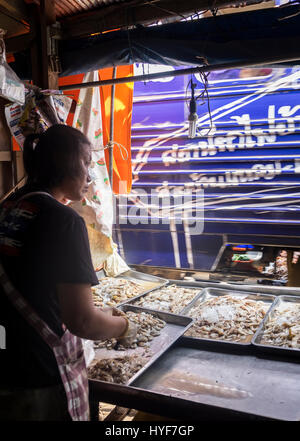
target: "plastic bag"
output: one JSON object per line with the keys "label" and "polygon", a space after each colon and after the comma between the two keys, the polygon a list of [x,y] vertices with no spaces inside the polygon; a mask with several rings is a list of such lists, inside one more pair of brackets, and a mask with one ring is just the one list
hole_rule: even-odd
{"label": "plastic bag", "polygon": [[106,260],[103,264],[103,269],[107,277],[115,277],[129,270],[130,270],[130,268],[117,252],[117,245],[113,243],[112,248],[113,248],[113,252]]}
{"label": "plastic bag", "polygon": [[4,35],[6,31],[0,28],[0,96],[9,101],[17,103],[22,105],[25,101],[25,88],[22,82],[11,68],[6,61],[6,55],[4,39]]}
{"label": "plastic bag", "polygon": [[5,114],[8,126],[12,135],[22,149],[25,138],[28,134],[35,133],[42,133],[54,124],[63,124],[65,123],[72,106],[73,100],[70,98],[64,95],[59,91],[42,91],[38,88],[27,84],[25,91],[25,105],[15,104],[5,106]]}
{"label": "plastic bag", "polygon": [[94,344],[95,343],[91,340],[82,339],[84,354],[86,365],[88,367],[95,357]]}
{"label": "plastic bag", "polygon": [[[79,202],[72,202],[71,207],[85,220],[88,231],[93,265],[95,269],[101,268],[103,263],[113,252],[111,236],[112,236],[113,210],[113,196],[106,167],[103,147],[102,126],[100,94],[99,88],[80,89],[78,101],[75,111],[73,125],[75,127],[84,133],[92,143],[92,163],[90,169],[90,175],[93,174],[93,179],[89,186],[88,191],[83,200]],[[96,81],[99,79],[97,71],[85,74],[83,82]]]}

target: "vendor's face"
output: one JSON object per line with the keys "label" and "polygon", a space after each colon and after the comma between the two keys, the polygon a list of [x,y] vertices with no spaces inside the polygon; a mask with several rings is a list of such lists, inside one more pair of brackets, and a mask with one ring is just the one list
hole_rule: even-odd
{"label": "vendor's face", "polygon": [[74,178],[65,178],[62,184],[61,189],[65,198],[74,201],[79,201],[83,199],[88,190],[88,186],[91,181],[89,174],[89,167],[91,163],[91,149],[89,144],[83,144],[81,154],[79,160],[79,168],[77,176]]}

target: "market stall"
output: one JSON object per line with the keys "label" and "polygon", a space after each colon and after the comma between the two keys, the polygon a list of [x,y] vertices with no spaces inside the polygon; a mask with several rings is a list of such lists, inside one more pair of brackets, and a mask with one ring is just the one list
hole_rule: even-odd
{"label": "market stall", "polygon": [[[73,206],[85,219],[89,228],[95,269],[104,266],[104,270],[97,273],[100,284],[91,289],[95,308],[114,306],[137,326],[136,340],[127,347],[119,344],[115,338],[105,341],[86,342],[86,357],[90,390],[90,401],[94,420],[98,420],[98,406],[100,401],[178,419],[200,421],[223,419],[235,421],[246,420],[300,420],[299,360],[300,340],[300,288],[294,287],[233,283],[221,271],[219,280],[201,280],[191,277],[184,280],[150,274],[134,268],[119,260],[117,271],[112,271],[115,261],[107,265],[107,259],[116,254],[112,237],[112,212],[101,207],[111,199],[112,195],[107,169],[100,168],[106,164],[103,151],[102,128],[97,127],[98,121],[90,124],[93,117],[99,116],[100,104],[99,86],[117,84],[116,79],[100,81],[98,69],[84,76],[85,84],[77,103],[72,124],[96,139],[93,161],[99,168],[95,181],[101,181],[101,186],[93,185],[86,201]],[[39,131],[46,130],[45,114],[41,114],[35,99],[40,98],[41,103],[48,103],[51,110],[55,109],[54,122],[66,123],[71,107],[70,99],[61,94],[62,90],[71,90],[76,82],[57,90],[43,91],[27,86],[27,102],[17,103],[19,107],[25,103],[20,112],[18,121],[8,117],[13,136],[20,136],[19,123],[28,129],[28,119],[24,118],[25,111],[34,110],[39,117]],[[47,90],[50,84],[44,63],[41,69],[35,71],[35,78],[43,76],[45,81],[38,83]],[[40,32],[43,37],[43,62],[47,57],[46,26],[41,26]],[[252,263],[248,255],[247,260],[240,254],[229,263],[239,264],[245,269],[245,263]],[[67,103],[68,110],[60,120],[61,104]],[[15,117],[15,106],[9,105],[6,112]],[[109,178],[112,178],[113,159],[110,154]],[[108,129],[107,139],[111,144],[114,138]],[[244,64],[255,65],[257,58],[249,62],[242,60]],[[58,89],[58,70],[55,79],[55,89]],[[292,52],[288,59],[299,59]],[[131,177],[126,184],[126,188],[131,186]],[[113,115],[113,100],[110,98],[111,110]],[[121,78],[120,82],[126,83],[126,78]],[[52,53],[52,61],[58,54]],[[210,69],[204,66],[200,72]],[[227,269],[224,262],[223,271]]]}
{"label": "market stall", "polygon": [[[299,289],[273,287],[267,294],[256,291],[254,287],[228,285],[219,285],[207,282],[187,282],[175,280],[164,286],[130,299],[119,307],[124,311],[146,312],[169,323],[184,326],[170,337],[167,326],[161,328],[160,335],[148,342],[147,350],[121,348],[111,345],[105,350],[95,348],[96,355],[89,368],[90,397],[94,407],[94,416],[98,414],[98,402],[100,401],[174,418],[196,420],[222,419],[231,420],[299,420],[299,389],[297,385],[299,377]],[[190,293],[189,301],[176,310],[176,314],[168,312],[179,304],[183,289],[185,300]],[[138,358],[140,363],[130,372],[130,360]],[[119,374],[125,371],[127,375],[123,378]],[[117,357],[113,365],[108,364]],[[183,320],[192,319],[190,323]]]}

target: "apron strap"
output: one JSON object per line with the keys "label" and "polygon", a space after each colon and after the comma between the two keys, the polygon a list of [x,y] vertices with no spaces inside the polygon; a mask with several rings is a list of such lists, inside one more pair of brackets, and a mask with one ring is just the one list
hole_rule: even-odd
{"label": "apron strap", "polygon": [[31,192],[26,194],[19,198],[16,202],[16,204],[22,200],[23,200],[33,195],[44,195],[48,196],[52,198],[54,198],[50,193],[42,191],[33,191],[35,192]]}
{"label": "apron strap", "polygon": [[24,298],[14,287],[8,278],[3,266],[0,262],[0,281],[6,295],[15,307],[19,312],[32,327],[34,327],[39,334],[48,345],[52,348],[60,343],[60,339],[48,326],[45,322],[41,320],[34,310],[27,302]]}

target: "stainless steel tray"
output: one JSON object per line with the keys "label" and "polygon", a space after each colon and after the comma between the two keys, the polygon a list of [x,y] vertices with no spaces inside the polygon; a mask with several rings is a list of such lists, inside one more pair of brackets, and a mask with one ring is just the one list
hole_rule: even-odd
{"label": "stainless steel tray", "polygon": [[[300,296],[300,288],[294,287],[287,287],[269,286],[257,284],[250,285],[239,283],[232,283],[220,281],[221,282],[202,281],[198,280],[194,282],[182,280],[181,282],[183,286],[193,283],[195,287],[196,286],[203,289],[206,288],[212,288],[242,291],[250,291],[255,293],[268,294],[276,296],[283,295],[287,295]],[[169,279],[169,283],[176,283],[179,282],[175,279],[173,280]]]}
{"label": "stainless steel tray", "polygon": [[283,346],[278,346],[269,344],[261,343],[263,337],[265,326],[269,320],[274,316],[275,312],[279,307],[285,303],[295,303],[300,304],[300,297],[296,296],[278,296],[257,330],[252,339],[252,343],[258,350],[272,354],[281,356],[296,357],[300,358],[300,348],[291,348]]}
{"label": "stainless steel tray", "polygon": [[[191,289],[195,289],[195,295],[191,302],[187,305],[181,310],[177,313],[176,314],[182,315],[182,313],[190,304],[194,299],[200,295],[203,290],[203,288],[201,288],[192,282],[188,283],[184,283],[180,281],[172,281],[172,283],[167,284],[169,285],[162,286],[150,291],[153,293],[157,292],[163,288],[166,288],[171,285],[177,285],[177,286],[186,288]],[[146,297],[149,293],[148,291],[147,293],[143,293],[135,297],[129,299],[126,303],[127,304],[133,304],[134,302],[142,297]],[[161,311],[153,307],[152,309],[150,306],[146,306],[147,309],[150,309],[154,311]],[[138,305],[132,305],[135,306],[140,306]],[[169,311],[164,311],[167,312]]]}
{"label": "stainless steel tray", "polygon": [[[235,291],[225,289],[211,288],[206,288],[183,310],[181,314],[188,316],[190,311],[193,307],[198,305],[210,298],[217,297],[225,295],[230,295],[241,298],[247,298],[256,301],[262,301],[269,304],[269,309],[270,309],[276,296],[274,296],[267,294],[255,294],[251,292]],[[242,347],[246,347],[251,345],[251,340],[254,335],[250,335],[246,341],[231,341],[219,339],[212,339],[193,337],[183,335],[183,338],[190,342],[193,346],[198,347],[199,345],[203,347],[203,343],[206,345],[210,344],[220,348],[223,346]]]}
{"label": "stainless steel tray", "polygon": [[[115,277],[125,279],[133,281],[141,285],[141,292],[137,295],[121,302],[116,305],[119,306],[128,303],[129,299],[131,301],[154,290],[165,286],[169,283],[167,279],[136,271],[132,270],[127,271]],[[105,272],[102,270],[96,273],[98,279],[106,277]]]}
{"label": "stainless steel tray", "polygon": [[130,396],[137,395],[150,400],[155,398],[167,407],[183,411],[188,408],[195,421],[206,414],[213,419],[219,414],[227,415],[237,419],[240,414],[243,418],[254,416],[260,418],[276,420],[299,421],[300,417],[300,393],[299,384],[300,376],[298,363],[281,360],[274,361],[263,357],[258,357],[253,353],[249,355],[233,354],[230,350],[224,353],[213,350],[203,350],[187,347],[185,339],[181,338],[158,359],[153,363],[151,367],[131,383]]}
{"label": "stainless steel tray", "polygon": [[[190,327],[193,321],[191,318],[177,315],[160,311],[155,311],[145,308],[136,307],[132,305],[126,304],[119,307],[122,311],[143,312],[149,313],[165,321],[166,323],[165,327],[162,329],[161,334],[150,342],[150,350],[153,354],[149,360],[140,371],[139,371],[125,384],[128,385],[140,375],[163,353]],[[96,355],[95,360],[100,359],[120,357],[127,355],[135,355],[139,356],[143,354],[144,350],[143,346],[135,349],[129,349],[125,351],[121,351],[102,349],[96,349],[95,352]],[[94,381],[107,384],[105,381],[92,379],[88,381]]]}

